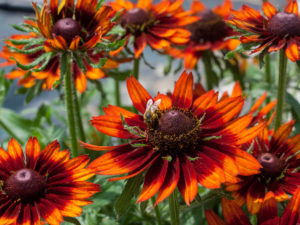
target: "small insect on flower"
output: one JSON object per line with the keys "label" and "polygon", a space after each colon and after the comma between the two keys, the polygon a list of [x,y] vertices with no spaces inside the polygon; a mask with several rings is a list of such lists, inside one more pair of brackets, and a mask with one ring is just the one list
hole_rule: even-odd
{"label": "small insect on flower", "polygon": [[154,116],[155,112],[158,108],[161,102],[161,99],[156,100],[153,104],[153,99],[149,99],[146,106],[146,110],[143,116],[146,123],[150,123],[151,122],[151,118]]}

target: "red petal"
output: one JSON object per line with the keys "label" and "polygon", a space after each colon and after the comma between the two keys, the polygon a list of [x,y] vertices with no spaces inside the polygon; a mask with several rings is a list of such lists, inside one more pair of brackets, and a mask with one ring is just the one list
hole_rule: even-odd
{"label": "red petal", "polygon": [[298,224],[300,221],[300,188],[298,188],[296,192],[294,194],[292,198],[289,202],[285,209],[285,210],[280,221],[280,224],[285,225],[291,225]]}
{"label": "red petal", "polygon": [[160,189],[164,181],[168,168],[168,161],[165,159],[159,158],[152,164],[147,173],[145,178],[144,185],[142,189],[141,193],[137,201],[138,202],[144,201],[154,196],[156,192]]}
{"label": "red petal", "polygon": [[152,98],[145,88],[133,77],[131,77],[127,79],[127,87],[129,95],[134,105],[138,110],[140,112],[143,114],[144,114],[148,100]]}
{"label": "red petal", "polygon": [[187,74],[185,70],[181,75],[177,82],[176,82],[173,94],[172,99],[173,106],[181,108],[185,108],[187,109],[191,106],[192,102],[193,94],[193,77],[192,73]]}
{"label": "red petal", "polygon": [[63,222],[63,218],[59,210],[49,201],[45,199],[40,199],[40,201],[36,206],[42,218],[50,224],[57,225],[58,225]]}
{"label": "red petal", "polygon": [[285,12],[289,13],[293,13],[297,15],[298,15],[298,5],[296,0],[290,0],[288,5],[286,6],[285,11]]}
{"label": "red petal", "polygon": [[255,179],[254,182],[252,184],[249,188],[247,194],[247,200],[246,198],[248,210],[251,214],[257,214],[259,211],[261,207],[265,197],[265,186],[257,181]]}
{"label": "red petal", "polygon": [[231,225],[251,225],[251,224],[248,218],[243,211],[233,200],[229,200],[225,198],[222,198],[222,203],[223,215],[227,223]]}
{"label": "red petal", "polygon": [[11,138],[8,144],[8,154],[10,155],[11,159],[11,163],[15,171],[19,169],[24,168],[24,155],[22,149],[20,145],[15,139]]}
{"label": "red petal", "polygon": [[208,225],[227,225],[211,210],[205,210],[205,213],[206,219],[208,223]]}
{"label": "red petal", "polygon": [[166,198],[173,192],[177,185],[180,175],[180,169],[179,160],[176,156],[176,159],[173,160],[172,163],[169,164],[167,173],[164,181],[163,184],[160,189],[156,201],[155,206]]}
{"label": "red petal", "polygon": [[267,1],[265,1],[262,6],[264,13],[269,19],[273,17],[277,12],[276,8],[271,4]]}
{"label": "red petal", "polygon": [[267,197],[266,195],[266,198],[262,205],[261,209],[258,214],[258,224],[269,225],[279,224],[279,220],[278,213],[277,204],[276,200],[272,197]]}
{"label": "red petal", "polygon": [[187,205],[190,205],[190,203],[195,197],[197,193],[198,189],[197,180],[197,176],[193,165],[190,161],[186,156],[183,156],[180,160],[180,165],[181,169],[180,174],[180,178],[178,184],[178,188]]}
{"label": "red petal", "polygon": [[140,36],[136,37],[135,36],[134,47],[135,52],[134,50],[134,52],[135,58],[139,58],[140,54],[141,55],[145,48],[147,44],[146,37],[146,36],[143,32]]}
{"label": "red petal", "polygon": [[294,62],[298,60],[299,60],[300,57],[297,43],[295,42],[297,41],[291,40],[288,43],[288,44],[285,50],[286,57],[290,59],[290,60]]}
{"label": "red petal", "polygon": [[35,169],[36,164],[38,159],[40,155],[40,146],[37,139],[34,137],[35,138],[30,137],[28,141],[26,147],[26,164],[28,168]]}

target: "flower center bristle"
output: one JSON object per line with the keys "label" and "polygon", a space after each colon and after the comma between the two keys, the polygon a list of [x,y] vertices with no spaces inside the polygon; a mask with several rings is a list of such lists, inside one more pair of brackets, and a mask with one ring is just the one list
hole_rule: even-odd
{"label": "flower center bristle", "polygon": [[169,154],[176,154],[183,151],[188,152],[193,156],[193,151],[195,151],[198,145],[199,139],[200,123],[198,119],[194,116],[192,112],[185,110],[175,108],[165,111],[156,111],[152,118],[148,124],[148,128],[147,133],[149,140],[153,145],[156,148],[164,153]]}
{"label": "flower center bristle", "polygon": [[262,174],[271,177],[276,177],[280,175],[282,171],[282,164],[279,158],[274,155],[275,154],[269,153],[263,153],[257,157],[258,162],[262,165],[262,169],[261,170]]}
{"label": "flower center bristle", "polygon": [[29,201],[37,198],[44,194],[46,186],[46,182],[44,177],[43,177],[37,172],[31,169],[21,169],[12,174],[9,178],[5,181],[3,190],[7,194],[10,199],[16,200],[20,199],[23,201]]}
{"label": "flower center bristle", "polygon": [[191,32],[192,33],[191,38],[192,41],[200,43],[210,41],[208,42],[213,42],[221,40],[225,37],[227,36],[228,30],[229,28],[225,23],[222,17],[211,10],[210,9],[206,9],[201,12],[197,15],[200,17],[200,20],[192,24],[187,27]]}
{"label": "flower center bristle", "polygon": [[66,18],[58,20],[52,28],[52,32],[51,30],[53,36],[62,36],[69,46],[74,37],[82,35],[81,34],[81,27],[79,23],[71,18]]}
{"label": "flower center bristle", "polygon": [[274,35],[278,36],[293,35],[300,35],[300,21],[298,17],[298,16],[293,13],[279,12],[271,18],[268,25],[267,26],[267,30]]}

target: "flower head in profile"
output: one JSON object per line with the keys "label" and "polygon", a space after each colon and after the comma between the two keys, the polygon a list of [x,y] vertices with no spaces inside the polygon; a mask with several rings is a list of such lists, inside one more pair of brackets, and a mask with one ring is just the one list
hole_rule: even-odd
{"label": "flower head in profile", "polygon": [[239,115],[244,103],[244,98],[240,96],[227,98],[223,100],[218,100],[218,93],[212,90],[193,100],[193,75],[183,72],[176,84],[171,97],[162,94],[152,97],[142,85],[133,77],[127,79],[127,86],[130,97],[135,107],[141,114],[132,113],[122,108],[110,105],[104,109],[105,115],[96,117],[91,120],[91,124],[101,132],[110,136],[131,140],[128,144],[108,147],[104,146],[97,146],[83,143],[84,147],[96,150],[109,150],[88,166],[96,169],[100,175],[126,175],[119,177],[111,178],[110,180],[126,179],[137,175],[147,170],[142,190],[137,202],[145,201],[158,193],[156,204],[168,197],[177,186],[187,204],[194,200],[198,187],[198,183],[208,188],[220,188],[223,182],[239,182],[238,174],[249,175],[258,173],[260,166],[256,159],[246,152],[241,150],[239,146],[253,139],[263,127],[265,123],[259,123],[249,128],[253,118],[252,114],[247,114],[241,117]]}
{"label": "flower head in profile", "polygon": [[94,171],[88,168],[85,168],[89,160],[87,156],[81,156],[71,159],[69,150],[59,151],[59,143],[54,141],[48,145],[41,151],[40,146],[36,138],[30,138],[27,143],[24,153],[20,145],[12,138],[8,144],[8,152],[0,147],[0,171],[1,188],[0,197],[1,204],[0,219],[0,224],[23,224],[34,225],[39,224],[42,219],[50,224],[59,224],[63,221],[63,217],[76,217],[80,215],[83,210],[79,207],[92,203],[87,199],[100,190],[98,185],[85,181],[94,175]]}
{"label": "flower head in profile", "polygon": [[292,61],[296,61],[300,58],[298,49],[300,45],[299,41],[300,35],[300,31],[299,27],[300,21],[298,10],[298,5],[296,0],[290,0],[283,12],[279,12],[271,3],[265,0],[262,6],[264,17],[261,13],[254,9],[245,5],[238,11],[232,10],[233,18],[229,22],[236,26],[246,33],[240,39],[242,43],[254,45],[253,51],[250,53],[255,53],[261,51],[274,52],[283,49],[287,58],[288,58]]}
{"label": "flower head in profile", "polygon": [[252,155],[259,161],[262,166],[260,173],[252,176],[240,176],[240,182],[233,184],[229,184],[226,189],[233,192],[232,195],[238,204],[242,205],[246,202],[250,213],[255,214],[259,212],[265,200],[272,196],[276,201],[280,202],[289,199],[288,194],[293,194],[300,185],[300,172],[296,170],[300,165],[300,153],[298,152],[300,135],[298,135],[288,138],[295,122],[291,121],[286,123],[273,133],[266,128],[261,132],[250,147],[252,148]]}
{"label": "flower head in profile", "polygon": [[[283,213],[280,218],[278,214],[278,209],[276,200],[273,197],[269,196],[263,204],[260,212],[257,217],[257,225],[294,225],[300,223],[300,189],[299,187],[293,196],[286,206]],[[225,224],[222,219],[217,216],[212,210],[206,210],[205,213],[208,225],[224,225],[237,224],[250,225],[252,224],[242,209],[237,205],[235,201],[224,198],[222,200],[222,209],[224,218],[226,222]]]}
{"label": "flower head in profile", "polygon": [[188,25],[187,28],[191,33],[189,40],[185,48],[181,50],[171,48],[166,51],[176,58],[184,58],[184,67],[188,69],[192,69],[195,67],[198,60],[203,54],[204,50],[210,50],[210,51],[226,49],[227,50],[233,50],[239,45],[240,41],[233,39],[226,39],[227,37],[232,36],[236,34],[231,27],[226,24],[224,20],[227,20],[231,14],[230,11],[232,7],[231,0],[224,0],[223,4],[215,7],[214,9],[207,9],[199,0],[194,0],[191,6],[191,11],[194,15],[199,17],[200,19],[193,23]]}
{"label": "flower head in profile", "polygon": [[[64,1],[50,0],[50,4],[46,0],[41,10],[34,2],[33,4],[36,14],[36,19],[32,20],[27,20],[19,26],[14,26],[18,29],[28,33],[23,35],[13,35],[6,41],[6,45],[0,55],[0,57],[8,61],[1,66],[17,64],[19,68],[10,73],[5,76],[10,79],[19,79],[19,83],[26,87],[31,87],[37,83],[41,83],[44,89],[51,89],[57,85],[61,79],[60,74],[60,67],[65,64],[62,56],[67,52],[72,53],[73,62],[72,71],[76,88],[80,93],[86,90],[87,78],[92,80],[104,77],[104,71],[100,68],[114,68],[118,66],[117,62],[109,59],[105,61],[105,52],[103,51],[103,46],[109,42],[107,33],[115,26],[111,21],[116,12],[109,6],[104,5],[99,8],[96,0],[85,0],[77,1],[76,6],[74,0]],[[102,47],[98,46],[102,42]]]}
{"label": "flower head in profile", "polygon": [[189,15],[190,13],[183,10],[181,6],[184,0],[175,1],[169,0],[163,0],[156,5],[152,4],[152,0],[140,0],[135,4],[127,0],[117,0],[111,3],[112,7],[117,11],[124,10],[119,20],[119,24],[126,29],[126,37],[129,39],[132,35],[134,38],[134,52],[135,58],[139,58],[148,43],[153,49],[162,50],[170,46],[170,44],[183,44],[187,42],[190,35],[190,32],[182,27],[195,21],[198,18]]}

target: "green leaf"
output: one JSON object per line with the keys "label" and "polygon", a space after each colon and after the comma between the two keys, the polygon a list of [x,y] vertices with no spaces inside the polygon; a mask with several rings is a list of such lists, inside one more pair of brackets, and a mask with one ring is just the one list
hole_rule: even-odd
{"label": "green leaf", "polygon": [[121,195],[116,202],[114,207],[115,209],[115,211],[118,217],[119,218],[126,213],[127,209],[128,210],[131,203],[131,199],[136,195],[137,195],[140,189],[140,185],[142,184],[143,180],[143,175],[141,174],[129,179],[126,184]]}
{"label": "green leaf", "polygon": [[87,70],[86,69],[85,65],[82,59],[83,57],[78,55],[76,52],[73,52],[73,55],[77,63],[77,64],[83,73],[85,74]]}
{"label": "green leaf", "polygon": [[249,50],[254,46],[258,45],[258,43],[251,43],[247,44],[241,43],[236,49],[227,53],[226,54],[224,58],[225,60],[229,60],[233,58],[234,58],[234,57],[236,53],[242,53]]}
{"label": "green leaf", "polygon": [[12,27],[17,30],[23,32],[27,32],[25,33],[30,32],[31,32],[31,30],[23,26],[21,25],[23,24],[19,25],[11,24]]}
{"label": "green leaf", "polygon": [[16,61],[16,65],[23,70],[29,70],[33,68],[44,61],[45,59],[46,61],[48,57],[54,53],[50,52],[49,53],[45,53],[43,54],[32,62],[32,63],[25,65],[22,64],[15,59],[13,57],[12,59]]}
{"label": "green leaf", "polygon": [[96,63],[93,63],[87,56],[86,60],[87,59],[89,64],[94,68],[102,68],[105,64],[107,60],[107,58],[101,58],[98,63],[94,64]]}
{"label": "green leaf", "polygon": [[46,56],[43,63],[42,64],[39,68],[35,68],[31,70],[35,72],[39,72],[43,70],[44,70],[49,63],[49,62],[54,55],[56,53],[52,53],[52,52]]}
{"label": "green leaf", "polygon": [[8,41],[15,45],[25,45],[31,43],[40,44],[44,42],[44,38],[31,38],[29,39],[18,39],[20,40],[12,39],[7,39],[4,41]]}
{"label": "green leaf", "polygon": [[5,78],[4,75],[4,69],[2,69],[0,73],[0,106],[1,106],[5,99],[12,81]]}
{"label": "green leaf", "polygon": [[99,42],[96,46],[96,48],[102,51],[113,51],[118,49],[124,45],[126,40],[126,38],[122,38],[124,39],[113,41],[115,42]]}
{"label": "green leaf", "polygon": [[168,62],[164,68],[164,72],[163,70],[164,75],[168,75],[170,73],[172,66],[173,58],[170,56],[168,56]]}
{"label": "green leaf", "polygon": [[15,52],[23,54],[33,54],[43,49],[44,48],[43,46],[39,46],[29,49],[25,50],[27,49],[20,49],[7,45],[8,49],[12,52]]}

